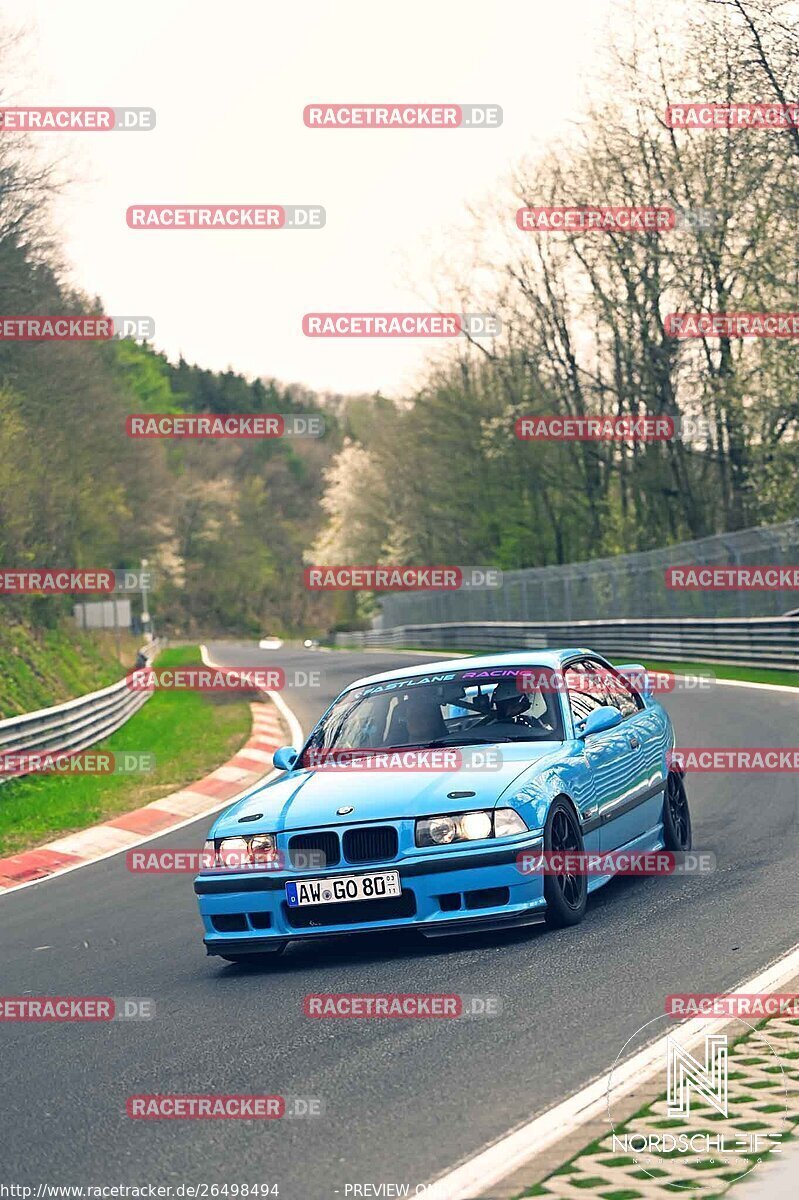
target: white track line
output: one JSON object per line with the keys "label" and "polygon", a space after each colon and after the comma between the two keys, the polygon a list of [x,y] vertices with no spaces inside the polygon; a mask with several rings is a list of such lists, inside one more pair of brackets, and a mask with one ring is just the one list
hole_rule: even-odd
{"label": "white track line", "polygon": [[[296,744],[297,750],[301,749],[304,742],[304,735],[299,720],[278,691],[267,691],[263,694],[268,695],[285,719],[288,725],[292,744]],[[235,667],[214,662],[211,658],[207,645],[201,644],[200,649],[201,658],[204,665],[220,670],[229,670],[236,671]]]}
{"label": "white track line", "polygon": [[[668,1035],[663,1035],[624,1063],[613,1067],[613,1087],[608,1089],[609,1070],[559,1104],[498,1140],[429,1185],[424,1192],[425,1200],[470,1200],[481,1195],[546,1149],[577,1130],[604,1110],[610,1100],[626,1094],[654,1074],[662,1065]],[[799,944],[754,978],[741,983],[730,995],[778,990],[799,973]],[[698,1018],[674,1025],[681,1031],[681,1043],[687,1047],[702,1041],[706,1033],[719,1028],[730,1021],[730,1017],[714,1019]]]}
{"label": "white track line", "polygon": [[738,680],[716,678],[715,683],[719,685],[727,686],[751,688],[785,693],[799,696],[799,687],[795,686],[780,685]]}
{"label": "white track line", "polygon": [[299,751],[304,744],[305,738],[301,725],[296,715],[286,702],[280,693],[271,691],[267,693],[269,697],[284,717],[289,728],[291,744]]}

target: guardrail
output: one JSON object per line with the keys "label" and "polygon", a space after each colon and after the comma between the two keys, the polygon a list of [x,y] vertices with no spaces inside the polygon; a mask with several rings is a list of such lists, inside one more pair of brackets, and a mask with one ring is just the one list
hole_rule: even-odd
{"label": "guardrail", "polygon": [[460,622],[400,625],[392,628],[340,633],[336,635],[336,645],[368,648],[396,647],[469,650],[475,652],[573,646],[585,646],[604,654],[664,661],[713,662],[785,669],[799,669],[799,618],[793,617],[767,618],[669,619],[556,622],[533,623],[518,621],[488,622]]}
{"label": "guardrail", "polygon": [[[153,694],[151,690],[131,690],[125,676],[110,686],[55,706],[0,721],[0,758],[5,756],[52,752],[78,752],[95,744],[119,729]],[[149,663],[160,648],[159,642],[155,641],[143,647],[140,652]],[[13,775],[0,773],[0,785]],[[13,777],[19,777],[20,772],[14,772]]]}

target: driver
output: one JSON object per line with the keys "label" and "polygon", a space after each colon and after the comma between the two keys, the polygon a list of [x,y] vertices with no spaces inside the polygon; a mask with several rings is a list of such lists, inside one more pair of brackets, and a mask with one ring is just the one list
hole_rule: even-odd
{"label": "driver", "polygon": [[538,688],[534,692],[520,691],[515,679],[500,680],[494,689],[491,698],[491,707],[486,721],[508,722],[548,730],[552,728],[546,719],[548,712],[547,701]]}
{"label": "driver", "polygon": [[447,728],[442,715],[440,704],[434,696],[425,695],[422,690],[404,695],[392,716],[389,744],[411,744],[426,743],[446,736]]}

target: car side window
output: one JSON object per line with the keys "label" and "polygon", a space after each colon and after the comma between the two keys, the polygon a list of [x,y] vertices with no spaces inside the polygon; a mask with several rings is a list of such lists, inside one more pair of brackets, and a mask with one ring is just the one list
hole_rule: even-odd
{"label": "car side window", "polygon": [[629,682],[624,677],[607,666],[594,660],[590,660],[589,666],[596,674],[598,680],[605,690],[607,697],[606,703],[618,709],[625,718],[634,715],[644,706]]}
{"label": "car side window", "polygon": [[608,704],[608,697],[596,668],[597,664],[590,665],[587,661],[579,660],[568,665],[565,672],[565,679],[571,710],[575,723],[583,721],[592,710]]}

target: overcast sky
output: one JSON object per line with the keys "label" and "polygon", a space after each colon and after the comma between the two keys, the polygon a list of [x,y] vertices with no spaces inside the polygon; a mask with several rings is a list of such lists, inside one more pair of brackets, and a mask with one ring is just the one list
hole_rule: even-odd
{"label": "overcast sky", "polygon": [[[612,0],[405,0],[400,6],[374,0],[306,0],[295,5],[264,0],[143,0],[124,6],[101,0],[4,0],[4,24],[28,29],[23,60],[4,103],[153,106],[158,127],[148,134],[35,134],[41,148],[67,157],[73,181],[54,211],[76,284],[104,300],[106,312],[148,314],[156,320],[156,347],[210,367],[300,382],[322,390],[400,392],[414,383],[428,349],[424,341],[307,339],[300,324],[305,311],[417,311],[433,292],[433,256],[446,248],[448,232],[465,221],[467,205],[481,202],[524,152],[564,130],[580,115],[587,75],[601,65],[597,59]],[[303,126],[303,107],[313,101],[497,103],[504,109],[504,123],[499,130],[313,130]],[[328,212],[322,231],[132,231],[124,218],[130,203],[320,203]]]}

